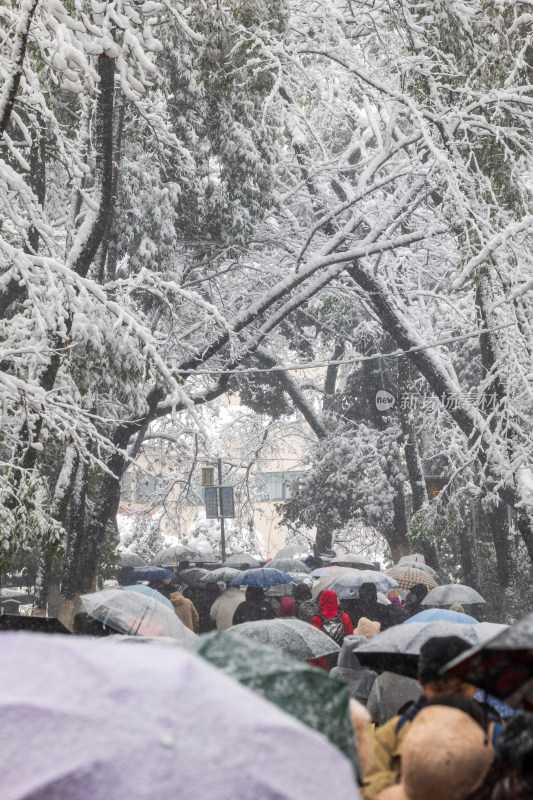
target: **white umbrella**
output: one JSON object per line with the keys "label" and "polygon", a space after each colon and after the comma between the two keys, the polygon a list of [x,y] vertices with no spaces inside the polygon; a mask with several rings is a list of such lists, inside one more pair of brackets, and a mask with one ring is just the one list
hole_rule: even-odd
{"label": "white umbrella", "polygon": [[122,634],[153,636],[167,636],[183,641],[193,635],[191,631],[185,627],[175,612],[153,597],[122,589],[112,588],[81,596],[83,608],[89,615]]}
{"label": "white umbrella", "polygon": [[430,591],[423,600],[421,605],[426,606],[447,606],[451,604],[458,603],[463,605],[478,604],[485,604],[486,602],[480,594],[470,586],[459,584],[447,584],[435,588]]}

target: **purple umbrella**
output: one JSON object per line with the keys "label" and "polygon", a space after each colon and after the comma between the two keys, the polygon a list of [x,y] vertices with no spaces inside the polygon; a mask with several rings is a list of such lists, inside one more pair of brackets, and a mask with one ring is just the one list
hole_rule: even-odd
{"label": "purple umbrella", "polygon": [[80,638],[6,633],[1,636],[0,659],[1,710],[0,747],[2,766],[0,773],[1,800],[22,800],[30,797],[45,800],[140,800],[155,795],[191,800],[210,797],[219,800],[321,800],[329,795],[337,800],[358,800],[352,763],[323,736],[314,732],[186,650],[178,647],[158,649],[155,659],[152,647],[136,648]]}

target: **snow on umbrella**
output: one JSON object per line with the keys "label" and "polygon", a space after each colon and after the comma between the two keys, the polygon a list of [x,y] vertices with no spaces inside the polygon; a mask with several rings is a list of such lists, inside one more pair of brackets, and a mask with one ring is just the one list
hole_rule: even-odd
{"label": "snow on umbrella", "polygon": [[259,561],[249,554],[239,553],[235,553],[229,557],[223,562],[222,567],[226,566],[241,569],[260,567]]}
{"label": "snow on umbrella", "polygon": [[160,567],[151,566],[128,569],[127,577],[130,582],[141,581],[167,581],[175,579],[175,574],[171,570]]}
{"label": "snow on umbrella", "polygon": [[400,561],[395,566],[406,566],[415,568],[427,573],[438,583],[439,577],[438,573],[431,567],[421,562],[415,561]]}
{"label": "snow on umbrella", "polygon": [[242,573],[238,569],[229,567],[223,567],[210,571],[206,571],[206,574],[201,579],[201,584],[219,582],[229,583],[229,582]]}
{"label": "snow on umbrella", "polygon": [[408,624],[418,622],[423,622],[446,621],[461,624],[475,624],[479,621],[471,616],[464,613],[454,611],[442,608],[432,608],[430,609],[425,609],[406,620],[403,624]]}
{"label": "snow on umbrella", "polygon": [[197,564],[213,564],[220,563],[220,559],[217,559],[214,555],[210,553],[202,554],[198,556],[191,557],[190,560]]}
{"label": "snow on umbrella", "polygon": [[416,567],[405,564],[400,564],[386,570],[386,574],[395,579],[398,583],[399,588],[406,590],[417,584],[423,584],[430,591],[438,586],[437,581],[430,575],[426,572]]}
{"label": "snow on umbrella", "polygon": [[294,572],[305,573],[309,574],[311,571],[309,567],[302,561],[298,559],[280,559],[276,558],[265,565],[265,568],[279,569],[280,570],[287,573]]}
{"label": "snow on umbrella", "polygon": [[305,556],[309,551],[309,545],[304,545],[295,544],[291,545],[286,545],[276,554],[275,559],[287,558],[291,558]]}
{"label": "snow on umbrella", "polygon": [[192,567],[179,571],[176,576],[176,580],[179,582],[183,582],[189,585],[194,586],[200,584],[205,576],[209,574],[209,570],[198,567]]}
{"label": "snow on umbrella", "polygon": [[191,633],[183,624],[177,615],[156,599],[121,589],[105,589],[97,592],[81,596],[82,605],[89,615],[120,633],[150,636],[169,636],[178,640],[185,640]]}
{"label": "snow on umbrella", "polygon": [[132,585],[123,587],[124,591],[136,592],[145,596],[150,597],[166,606],[168,608],[174,613],[174,609],[170,600],[161,593],[143,584]]}
{"label": "snow on umbrella", "polygon": [[312,588],[313,584],[313,579],[309,574],[290,572],[288,574],[294,581],[293,583],[283,584],[271,587],[266,590],[266,595],[275,597],[292,596],[294,593],[294,588],[302,583]]}
{"label": "snow on umbrella", "polygon": [[277,585],[292,583],[294,579],[289,575],[276,569],[259,568],[246,570],[242,572],[232,580],[230,585],[239,586],[251,586],[255,587],[266,588]]}
{"label": "snow on umbrella", "polygon": [[460,584],[446,584],[448,585],[439,586],[431,590],[422,601],[421,605],[426,606],[447,606],[451,604],[458,603],[463,605],[476,604],[485,604],[486,602],[478,592],[469,586]]}
{"label": "snow on umbrella", "polygon": [[153,558],[152,565],[159,566],[174,566],[182,561],[186,560],[190,561],[194,560],[200,556],[199,552],[195,547],[179,544],[161,549]]}
{"label": "snow on umbrella", "polygon": [[353,553],[349,553],[336,556],[329,561],[331,566],[346,566],[360,569],[375,570],[374,562],[363,556]]}
{"label": "snow on umbrella", "polygon": [[124,568],[144,567],[148,564],[142,557],[132,552],[125,552],[120,555],[118,563],[119,567]]}
{"label": "snow on umbrella", "polygon": [[3,758],[0,782],[4,800],[22,800],[29,797],[65,800],[144,800],[155,792],[162,797],[179,794],[180,800],[254,798],[265,800],[320,800],[329,795],[338,800],[359,799],[352,762],[326,739],[184,648],[160,648],[156,655],[149,645],[131,652],[127,644],[118,647],[104,640],[89,640],[82,637],[50,637],[25,634],[3,634],[0,652],[0,682],[11,689],[1,700],[0,746]]}
{"label": "snow on umbrella", "polygon": [[451,662],[446,669],[446,673],[468,681],[498,698],[507,700],[511,705],[519,706],[529,711],[533,711],[533,612],[513,625],[499,632],[496,636]]}
{"label": "snow on umbrella", "polygon": [[305,724],[325,736],[359,766],[356,757],[353,730],[349,712],[349,690],[338,681],[331,680],[328,674],[286,654],[248,638],[229,636],[229,632],[218,632],[200,637],[186,646],[225,673],[262,696]]}
{"label": "snow on umbrella", "polygon": [[[375,584],[377,590],[386,593],[398,587],[396,580],[384,573],[378,571],[347,569],[341,576],[333,572],[333,579],[327,583],[327,588],[336,592],[339,599],[357,599],[359,596],[359,588],[363,583],[370,582]],[[321,578],[313,588],[313,596],[318,595],[317,588],[324,578]],[[328,580],[329,576],[324,576]]]}
{"label": "snow on umbrella", "polygon": [[477,645],[489,639],[502,627],[494,623],[461,624],[443,621],[439,622],[411,623],[394,626],[377,635],[357,649],[357,656],[363,666],[378,670],[385,670],[413,678],[417,678],[418,660],[421,646],[428,640],[434,637],[457,636],[464,639],[472,645]]}
{"label": "snow on umbrella", "polygon": [[243,636],[275,648],[296,658],[307,661],[311,659],[340,652],[340,647],[332,638],[310,624],[294,618],[281,618],[243,623],[227,630],[227,634]]}
{"label": "snow on umbrella", "polygon": [[322,577],[330,574],[335,571],[341,568],[337,566],[326,566],[324,567],[316,568],[310,573],[312,577]]}

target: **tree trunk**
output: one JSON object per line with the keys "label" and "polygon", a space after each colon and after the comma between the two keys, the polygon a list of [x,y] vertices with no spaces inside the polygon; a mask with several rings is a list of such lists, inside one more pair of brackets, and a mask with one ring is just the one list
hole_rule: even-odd
{"label": "tree trunk", "polygon": [[0,137],[3,136],[10,119],[23,71],[23,66],[32,19],[38,4],[38,0],[31,0],[31,2],[25,2],[17,23],[11,55],[11,70],[4,84],[0,98]]}
{"label": "tree trunk", "polygon": [[[38,113],[37,118],[39,127],[34,126],[31,131],[30,166],[30,177],[31,187],[39,204],[43,207],[46,194],[46,143],[44,123],[42,116]],[[24,248],[26,252],[37,253],[39,244],[39,231],[32,225],[28,232],[28,247]]]}
{"label": "tree trunk", "polygon": [[88,463],[80,459],[77,467],[70,505],[67,546],[63,569],[61,585],[61,597],[68,600],[73,599],[77,591],[79,570],[81,566],[80,561],[83,543],[86,520],[85,521],[86,500],[88,485]]}

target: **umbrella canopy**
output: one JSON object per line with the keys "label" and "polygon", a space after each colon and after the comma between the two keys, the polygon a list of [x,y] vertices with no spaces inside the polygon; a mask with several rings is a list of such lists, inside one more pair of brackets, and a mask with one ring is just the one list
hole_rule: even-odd
{"label": "umbrella canopy", "polygon": [[180,571],[176,576],[177,582],[182,582],[192,586],[200,584],[205,576],[209,574],[209,570],[199,567],[192,567]]}
{"label": "umbrella canopy", "polygon": [[419,622],[425,622],[444,621],[462,624],[475,624],[479,621],[471,616],[464,613],[457,612],[445,609],[430,608],[432,609],[426,609],[405,620],[404,624]]}
{"label": "umbrella canopy", "polygon": [[[398,587],[397,581],[388,575],[378,571],[349,569],[347,568],[338,568],[343,570],[342,574],[336,573],[332,573],[319,579],[312,591],[314,599],[325,588],[335,591],[339,599],[357,599],[359,596],[359,588],[363,583],[370,582],[374,583],[378,591],[385,593]],[[325,581],[325,585],[321,584]]]}
{"label": "umbrella canopy", "polygon": [[438,584],[439,577],[437,572],[433,568],[426,564],[418,561],[401,560],[399,563],[393,566],[407,566],[415,568],[425,572],[431,576]]}
{"label": "umbrella canopy", "polygon": [[70,634],[70,631],[57,618],[51,617],[29,616],[2,614],[0,616],[0,631],[30,631],[38,633],[51,633]]}
{"label": "umbrella canopy", "polygon": [[161,593],[156,590],[142,584],[131,585],[123,587],[123,591],[129,591],[136,592],[145,596],[150,597],[156,600],[172,610],[174,614],[174,609],[170,600]]}
{"label": "umbrella canopy", "polygon": [[448,585],[439,586],[429,592],[423,600],[421,605],[426,606],[445,606],[456,603],[464,605],[475,604],[485,604],[486,602],[478,592],[469,586],[460,584],[446,584]]}
{"label": "umbrella canopy", "polygon": [[222,567],[227,566],[239,569],[255,568],[260,566],[259,561],[251,555],[243,553],[235,553],[229,557],[223,562]]}
{"label": "umbrella canopy", "polygon": [[223,567],[210,571],[206,571],[206,573],[201,579],[202,584],[216,582],[222,581],[220,582],[228,583],[242,573],[237,569],[229,567]]}
{"label": "umbrella canopy", "polygon": [[428,592],[438,586],[437,581],[430,575],[426,572],[416,567],[405,564],[399,564],[387,570],[385,573],[395,579],[398,583],[399,588],[406,590],[417,584],[422,584],[427,587]]}
{"label": "umbrella canopy", "polygon": [[125,552],[120,555],[118,563],[119,567],[143,567],[147,565],[147,562],[140,556],[132,552]]}
{"label": "umbrella canopy", "polygon": [[243,623],[228,629],[227,634],[243,636],[270,646],[296,658],[307,661],[311,659],[340,652],[340,646],[329,636],[313,626],[298,619],[292,618],[274,619]]}
{"label": "umbrella canopy", "polygon": [[334,571],[340,568],[337,566],[327,566],[321,567],[315,569],[310,573],[312,577],[322,577],[330,574]]}
{"label": "umbrella canopy", "polygon": [[520,706],[529,711],[533,711],[533,612],[510,627],[499,632],[496,636],[451,662],[446,669],[446,673],[468,681],[498,698],[507,700],[510,704]]}
{"label": "umbrella canopy", "polygon": [[292,572],[296,572],[309,574],[311,571],[309,567],[302,561],[297,559],[280,559],[276,558],[265,565],[265,568],[277,569],[281,571],[289,573]]}
{"label": "umbrella canopy", "polygon": [[191,557],[190,561],[192,561],[196,564],[214,564],[221,563],[220,559],[216,558],[213,554],[200,554],[199,556]]}
{"label": "umbrella canopy", "polygon": [[287,545],[280,549],[276,555],[274,559],[288,558],[292,558],[296,557],[305,556],[309,551],[309,546],[307,545],[291,544],[293,545]]}
{"label": "umbrella canopy", "polygon": [[282,584],[288,584],[293,582],[293,578],[289,575],[276,569],[259,568],[246,570],[232,580],[230,585],[241,586],[249,586],[265,588]]}
{"label": "umbrella canopy", "polygon": [[329,794],[337,800],[358,800],[353,764],[329,741],[184,648],[161,648],[120,646],[78,637],[56,637],[4,634],[0,651],[0,682],[11,689],[1,699],[0,747],[2,752],[1,796],[7,800],[30,798],[68,800],[143,800],[151,796],[172,797],[179,793],[180,800],[254,798],[265,800],[321,800]]}
{"label": "umbrella canopy", "polygon": [[187,629],[176,614],[156,599],[134,592],[121,589],[105,589],[91,594],[81,595],[81,599],[84,610],[91,616],[120,633],[151,636],[169,636],[178,640],[183,640],[191,636],[192,632]]}
{"label": "umbrella canopy", "polygon": [[366,642],[357,651],[357,655],[362,665],[378,670],[385,670],[413,678],[417,678],[418,660],[421,646],[428,640],[434,637],[442,637],[454,635],[464,639],[473,645],[479,644],[491,638],[502,627],[494,623],[460,624],[442,621],[443,622],[431,622],[403,624],[392,627],[379,634]]}
{"label": "umbrella canopy", "polygon": [[129,569],[126,574],[128,579],[131,583],[138,581],[166,581],[175,579],[175,575],[173,571],[160,567],[148,566]]}
{"label": "umbrella canopy", "polygon": [[329,678],[328,674],[267,646],[243,637],[231,637],[226,633],[220,632],[199,637],[187,647],[225,673],[262,696],[302,722],[325,736],[351,759],[356,761],[353,731],[349,713],[349,691],[347,687]]}
{"label": "umbrella canopy", "polygon": [[360,569],[373,570],[375,569],[374,562],[369,559],[354,553],[349,553],[337,556],[336,556],[329,561],[330,565],[347,566]]}
{"label": "umbrella canopy", "polygon": [[200,555],[199,551],[192,546],[177,544],[160,550],[154,557],[152,564],[158,566],[174,566],[182,561],[187,560],[191,561],[197,559]]}
{"label": "umbrella canopy", "polygon": [[312,588],[313,584],[313,580],[311,576],[307,574],[292,572],[286,574],[288,574],[294,581],[293,583],[283,584],[271,587],[266,590],[266,595],[275,597],[292,596],[294,593],[294,588],[298,585],[303,583]]}

